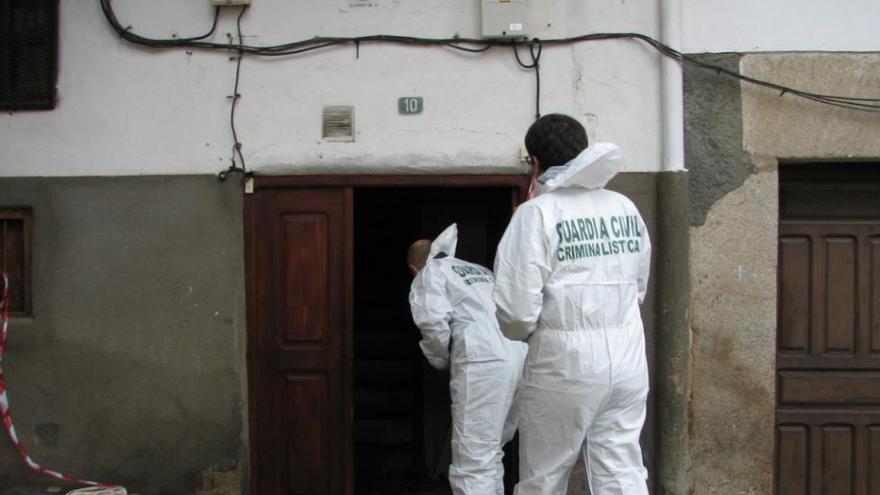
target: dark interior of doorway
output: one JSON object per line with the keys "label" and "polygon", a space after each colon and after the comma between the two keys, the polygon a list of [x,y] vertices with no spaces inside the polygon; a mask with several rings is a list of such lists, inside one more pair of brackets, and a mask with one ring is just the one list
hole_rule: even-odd
{"label": "dark interior of doorway", "polygon": [[[428,366],[418,347],[420,336],[410,317],[408,294],[412,278],[406,267],[405,252],[410,243],[419,238],[433,238],[449,224],[456,222],[459,230],[458,257],[491,267],[497,244],[510,218],[513,202],[512,188],[459,188],[411,187],[407,188],[356,188],[354,195],[354,333],[353,390],[355,477],[355,492],[359,495],[388,494],[450,494],[446,478],[449,462],[449,375]],[[505,455],[506,482],[515,481],[515,453]]]}

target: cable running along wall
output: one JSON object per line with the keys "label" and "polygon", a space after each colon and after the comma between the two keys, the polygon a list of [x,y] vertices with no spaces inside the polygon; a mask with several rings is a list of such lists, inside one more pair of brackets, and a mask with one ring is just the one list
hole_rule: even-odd
{"label": "cable running along wall", "polygon": [[[565,38],[543,39],[538,38],[517,40],[510,39],[444,38],[429,38],[380,34],[354,37],[316,37],[274,45],[252,45],[243,43],[241,28],[241,18],[248,7],[244,5],[236,20],[238,43],[218,43],[205,40],[214,34],[218,22],[219,8],[215,9],[211,29],[204,35],[185,38],[157,39],[140,36],[133,31],[132,26],[124,26],[117,18],[109,0],[99,0],[102,12],[113,29],[122,38],[134,44],[152,48],[180,48],[233,51],[237,53],[235,88],[232,97],[231,123],[234,140],[232,166],[220,174],[221,180],[234,171],[250,175],[245,166],[234,122],[235,105],[240,96],[237,91],[242,58],[244,54],[268,57],[291,56],[341,45],[353,45],[359,53],[361,44],[374,43],[405,45],[420,47],[442,47],[472,53],[480,53],[495,48],[508,48],[513,50],[517,63],[523,68],[534,70],[536,79],[536,95],[535,100],[536,118],[540,117],[540,57],[544,47],[607,40],[632,40],[645,43],[662,55],[683,64],[688,64],[754,85],[775,90],[782,96],[788,94],[823,104],[854,110],[880,113],[880,98],[865,98],[824,94],[807,91],[769,81],[746,76],[726,68],[708,63],[687,55],[649,36],[638,33],[595,33]],[[520,56],[520,49],[526,50],[531,60],[525,63]],[[241,167],[236,166],[236,154],[241,162]]]}

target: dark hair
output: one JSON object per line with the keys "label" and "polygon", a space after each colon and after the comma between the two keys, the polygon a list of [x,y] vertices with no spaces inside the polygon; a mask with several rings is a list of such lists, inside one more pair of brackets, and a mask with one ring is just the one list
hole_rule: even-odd
{"label": "dark hair", "polygon": [[537,158],[540,170],[544,171],[551,167],[562,165],[574,158],[588,147],[588,139],[584,127],[576,120],[569,116],[561,114],[546,114],[533,123],[528,130],[525,137],[525,145],[530,156]]}

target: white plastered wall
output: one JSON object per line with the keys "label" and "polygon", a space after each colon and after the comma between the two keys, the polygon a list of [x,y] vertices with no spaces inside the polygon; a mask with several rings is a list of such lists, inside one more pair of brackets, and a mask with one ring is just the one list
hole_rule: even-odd
{"label": "white plastered wall", "polygon": [[843,0],[834,2],[815,0],[776,0],[772,1],[754,0],[682,0],[682,22],[684,26],[682,37],[682,51],[689,53],[704,52],[831,51],[880,51],[880,39],[876,36],[880,22],[880,3],[875,0]]}
{"label": "white plastered wall", "polygon": [[[242,64],[236,124],[248,167],[259,173],[436,173],[521,172],[520,149],[523,133],[534,118],[535,74],[516,65],[511,49],[497,48],[476,56],[444,48],[362,44],[358,59],[353,44],[297,56],[276,58],[246,57]],[[0,145],[4,150],[0,176],[51,176],[215,173],[228,166],[232,143],[227,95],[231,95],[235,65],[226,52],[145,49],[122,41],[108,26],[95,0],[65,0],[61,5],[59,104],[55,110],[0,115]],[[661,170],[660,56],[644,45],[633,41],[605,41],[543,49],[541,111],[571,113],[585,123],[592,139],[614,141],[624,149],[629,170]],[[403,2],[399,0],[255,0],[241,21],[247,44],[273,44],[317,36],[391,34],[437,37],[480,35],[479,2],[472,0]],[[531,34],[545,39],[600,31],[633,31],[655,36],[659,24],[657,2],[612,4],[571,0],[564,2],[530,2],[528,18]],[[162,38],[200,34],[210,25],[212,10],[207,0],[155,0],[150,2],[115,0],[113,4],[121,23],[141,35]],[[355,107],[355,143],[332,143],[321,140],[321,106],[344,103]],[[398,115],[397,97],[422,96],[425,110],[421,115]],[[228,33],[234,33],[237,8],[223,9],[215,41],[226,42]]]}
{"label": "white plastered wall", "polygon": [[[259,173],[434,173],[521,172],[524,168],[519,158],[522,135],[534,116],[535,76],[517,65],[510,50],[498,48],[477,56],[440,48],[364,44],[357,59],[353,46],[337,47],[298,56],[271,59],[247,57],[242,66],[238,128],[248,166]],[[123,42],[111,31],[94,0],[61,1],[59,104],[54,110],[0,114],[0,144],[4,151],[0,176],[59,176],[215,173],[229,165],[232,141],[228,120],[234,68],[226,52],[145,49]],[[678,26],[673,40],[683,52],[770,51],[877,51],[880,47],[875,28],[880,22],[880,3],[872,0],[849,0],[845,2],[795,1],[650,0],[646,2],[575,0],[548,2],[531,0],[527,17],[530,35],[546,39],[600,32],[636,32],[660,38],[660,26]],[[625,152],[628,171],[655,171],[681,168],[664,139],[677,133],[664,121],[681,106],[664,97],[660,56],[636,41],[601,41],[545,48],[542,60],[542,112],[570,112],[586,125],[592,139],[617,142]],[[432,37],[479,36],[480,16],[478,0],[301,0],[255,0],[242,20],[247,44],[269,44],[331,35],[396,34]],[[160,38],[192,35],[207,29],[213,11],[207,0],[114,0],[120,21],[140,34]],[[326,103],[355,105],[356,142],[328,143],[320,139],[320,110]],[[397,115],[397,97],[423,96],[425,113],[415,116]],[[237,8],[224,9],[214,41],[225,42],[233,32]]]}

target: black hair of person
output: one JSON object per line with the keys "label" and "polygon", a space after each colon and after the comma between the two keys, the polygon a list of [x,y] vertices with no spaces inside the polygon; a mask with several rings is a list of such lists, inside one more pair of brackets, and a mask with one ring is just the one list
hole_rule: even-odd
{"label": "black hair of person", "polygon": [[537,158],[539,167],[542,172],[551,167],[563,165],[581,153],[589,144],[585,129],[578,121],[568,115],[560,114],[547,114],[535,121],[528,130],[525,137],[525,144],[528,152],[531,157]]}

